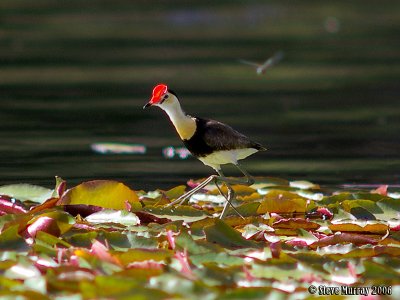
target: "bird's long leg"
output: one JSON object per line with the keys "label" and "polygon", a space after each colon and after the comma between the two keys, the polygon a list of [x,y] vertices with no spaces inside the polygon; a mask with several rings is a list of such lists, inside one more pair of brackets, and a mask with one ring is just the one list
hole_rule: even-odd
{"label": "bird's long leg", "polygon": [[[234,197],[235,193],[231,185],[232,184],[253,185],[254,181],[253,177],[238,164],[234,165],[245,175],[245,179],[239,178],[231,178],[225,177],[221,170],[216,170],[220,176],[212,175],[210,176],[196,187],[181,196],[172,202],[167,205],[167,207],[174,205],[178,203],[181,204],[187,199],[206,186],[211,182],[214,181],[220,193],[227,201],[224,207],[220,217],[221,218],[223,217],[228,205],[231,205],[236,212],[239,216],[243,217],[232,204],[231,201]],[[218,185],[218,182],[223,182],[227,187],[228,191],[228,195],[226,197]]]}
{"label": "bird's long leg", "polygon": [[167,205],[167,207],[177,204],[177,203],[182,204],[186,199],[190,197],[198,191],[208,185],[211,181],[216,180],[214,179],[218,177],[217,175],[212,175],[210,176],[197,186],[191,190],[181,196],[172,202]]}
{"label": "bird's long leg", "polygon": [[[232,203],[231,201],[234,199],[235,195],[235,193],[233,189],[229,183],[223,180],[220,179],[225,178],[226,178],[222,172],[221,170],[217,170],[217,171],[220,176],[217,178],[215,183],[220,193],[226,200],[224,207],[220,216],[220,218],[221,220],[224,216],[228,207],[228,205],[230,205],[240,217],[244,219],[244,218]],[[218,184],[218,180],[219,181],[223,182],[226,186],[228,190],[228,194],[226,195],[223,193]]]}
{"label": "bird's long leg", "polygon": [[245,178],[230,178],[223,176],[221,176],[222,172],[218,178],[218,181],[221,182],[232,184],[237,184],[250,186],[250,185],[254,184],[255,181],[253,177],[245,170],[238,164],[235,164],[235,165],[245,176]]}
{"label": "bird's long leg", "polygon": [[237,164],[234,165],[245,175],[246,179],[246,184],[250,186],[250,185],[254,184],[255,181],[253,177],[237,163]]}

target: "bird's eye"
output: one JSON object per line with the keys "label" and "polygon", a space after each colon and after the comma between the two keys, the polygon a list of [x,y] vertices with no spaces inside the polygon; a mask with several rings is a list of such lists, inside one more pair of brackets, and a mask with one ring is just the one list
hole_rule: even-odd
{"label": "bird's eye", "polygon": [[164,94],[166,95],[163,95],[160,101],[160,105],[161,104],[167,99],[168,99],[169,95],[168,94]]}

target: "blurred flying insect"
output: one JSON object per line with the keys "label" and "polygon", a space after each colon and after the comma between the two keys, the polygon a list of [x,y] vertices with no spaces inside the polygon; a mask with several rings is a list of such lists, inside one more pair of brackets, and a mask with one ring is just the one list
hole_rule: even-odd
{"label": "blurred flying insect", "polygon": [[267,69],[268,69],[279,62],[284,56],[283,52],[281,51],[279,51],[269,58],[263,63],[261,64],[254,62],[241,59],[239,59],[239,62],[255,67],[256,67],[256,71],[258,75],[264,74]]}

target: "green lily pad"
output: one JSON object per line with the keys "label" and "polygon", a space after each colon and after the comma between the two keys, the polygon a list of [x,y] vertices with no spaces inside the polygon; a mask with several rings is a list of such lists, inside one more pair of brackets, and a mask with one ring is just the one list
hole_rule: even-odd
{"label": "green lily pad", "polygon": [[143,249],[138,248],[134,249],[129,249],[125,252],[113,252],[115,257],[116,257],[120,260],[123,265],[126,265],[133,262],[140,262],[148,260],[160,261],[164,261],[169,258],[173,255],[172,251],[167,250],[163,249]]}
{"label": "green lily pad", "polygon": [[398,199],[386,198],[382,200],[377,202],[377,206],[384,212],[383,217],[387,220],[394,218],[399,219],[400,217],[400,200]]}
{"label": "green lily pad", "polygon": [[177,247],[186,251],[190,254],[202,254],[207,253],[211,251],[210,248],[208,248],[204,246],[193,240],[193,237],[185,230],[175,237],[175,242]]}
{"label": "green lily pad", "polygon": [[182,185],[175,187],[165,192],[165,195],[168,199],[173,200],[178,198],[185,193],[186,187],[185,185]]}
{"label": "green lily pad", "polygon": [[218,253],[214,252],[210,252],[206,253],[198,254],[195,255],[191,255],[190,258],[193,264],[198,265],[211,262],[216,263],[223,265],[230,266],[242,266],[244,263],[244,259],[240,257],[227,254],[228,253],[222,252]]}
{"label": "green lily pad", "polygon": [[131,248],[154,249],[158,249],[158,243],[156,238],[149,237],[145,237],[134,232],[122,232],[114,231],[112,232],[100,232],[99,239],[103,237],[107,242],[114,250],[118,250],[123,251]]}
{"label": "green lily pad", "polygon": [[0,187],[0,195],[6,195],[22,201],[30,200],[35,202],[42,203],[51,198],[53,194],[53,190],[39,186],[28,184],[23,183],[19,184],[5,185]]}
{"label": "green lily pad", "polygon": [[216,219],[214,224],[210,226],[205,227],[204,229],[206,236],[207,241],[218,244],[224,247],[229,248],[237,248],[241,247],[254,248],[260,247],[260,245],[253,241],[248,240],[243,237],[239,232],[235,230],[220,219]]}
{"label": "green lily pad", "polygon": [[143,210],[160,218],[166,218],[172,221],[182,220],[186,222],[192,222],[204,219],[208,217],[208,215],[206,212],[196,209],[192,208],[191,206],[183,205],[173,207],[149,206],[144,207]]}
{"label": "green lily pad", "polygon": [[28,249],[28,247],[24,239],[18,234],[19,225],[17,224],[10,227],[3,231],[0,235],[0,250],[4,251],[5,250],[9,250],[20,251]]}
{"label": "green lily pad", "polygon": [[400,272],[393,270],[390,266],[384,265],[370,261],[365,261],[364,264],[365,269],[364,274],[367,278],[374,279],[376,279],[380,281],[387,280],[398,282],[398,281],[400,277]]}
{"label": "green lily pad", "polygon": [[62,239],[47,233],[43,231],[39,231],[36,236],[35,239],[36,244],[38,241],[45,243],[51,246],[63,246],[67,248],[71,247],[71,244],[68,243]]}

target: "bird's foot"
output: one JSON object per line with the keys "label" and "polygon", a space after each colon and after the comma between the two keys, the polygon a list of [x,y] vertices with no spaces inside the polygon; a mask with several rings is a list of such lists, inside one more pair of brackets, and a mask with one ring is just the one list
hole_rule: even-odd
{"label": "bird's foot", "polygon": [[250,186],[254,184],[255,183],[255,179],[253,177],[249,176],[247,178],[247,185]]}
{"label": "bird's foot", "polygon": [[[233,189],[229,184],[229,181],[225,177],[214,175],[212,175],[202,182],[196,187],[184,194],[170,203],[165,206],[170,207],[174,205],[181,205],[197,192],[206,186],[213,181],[218,189],[220,194],[225,198],[226,202],[224,206],[223,210],[220,216],[221,220],[224,216],[229,205],[230,205],[239,216],[244,219],[244,218],[231,202],[235,198],[235,193]],[[225,183],[228,189],[228,194],[226,195],[224,194],[218,184],[218,182]],[[254,181],[251,177],[247,177],[250,186]]]}
{"label": "bird's foot", "polygon": [[226,195],[224,194],[217,184],[218,189],[220,193],[226,200],[226,202],[222,211],[219,217],[221,219],[223,219],[227,210],[228,206],[230,205],[232,208],[237,214],[239,216],[243,219],[245,218],[242,215],[236,208],[233,204],[232,201],[235,197],[235,193],[233,189],[230,185],[226,184],[226,185],[228,189],[228,194]]}
{"label": "bird's foot", "polygon": [[191,195],[190,192],[192,191],[189,191],[173,201],[166,205],[166,207],[170,207],[174,205],[178,205],[178,206],[183,204]]}

